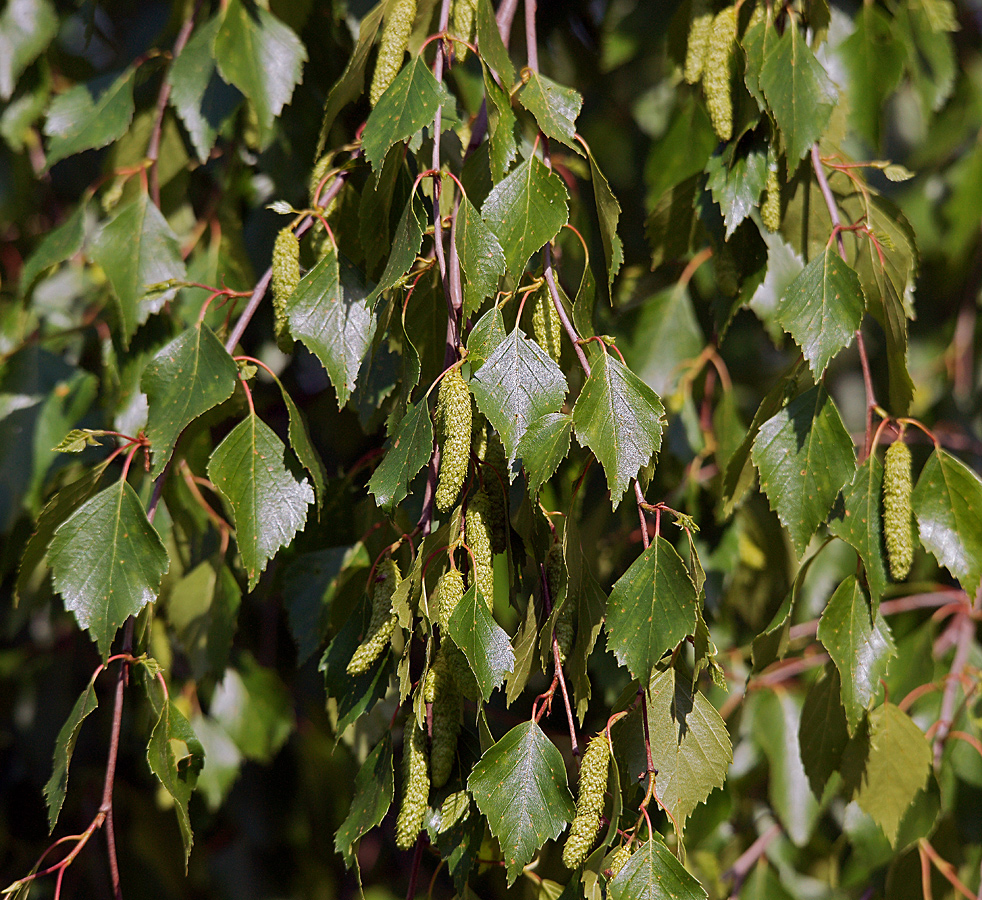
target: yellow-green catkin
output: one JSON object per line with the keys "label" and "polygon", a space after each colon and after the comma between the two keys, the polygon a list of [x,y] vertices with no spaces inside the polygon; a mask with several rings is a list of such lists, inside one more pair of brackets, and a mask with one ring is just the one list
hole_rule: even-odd
{"label": "yellow-green catkin", "polygon": [[628,845],[621,845],[614,853],[607,869],[609,873],[609,878],[613,880],[631,857],[632,853]]}
{"label": "yellow-green catkin", "polygon": [[717,13],[713,20],[702,76],[702,82],[711,121],[719,139],[725,141],[732,137],[733,119],[730,73],[730,65],[733,48],[737,33],[737,10],[735,6],[730,6]]}
{"label": "yellow-green catkin", "polygon": [[493,608],[494,588],[493,557],[490,532],[488,525],[488,496],[482,488],[472,496],[468,503],[465,518],[465,539],[473,555],[474,566],[472,570],[472,578],[483,596],[489,612]]}
{"label": "yellow-green catkin", "polygon": [[374,107],[382,95],[391,84],[401,68],[416,14],[416,0],[396,0],[386,18],[381,37],[378,54],[370,90],[370,103]]}
{"label": "yellow-green catkin", "polygon": [[455,505],[468,471],[471,440],[472,408],[470,392],[458,369],[453,369],[441,379],[437,404],[437,423],[441,446],[441,455],[438,486],[435,495],[436,507],[442,511],[448,511]]}
{"label": "yellow-green catkin", "polygon": [[533,308],[533,330],[536,341],[549,355],[556,362],[560,362],[561,348],[562,324],[548,291],[544,290],[538,290],[535,296]]}
{"label": "yellow-green catkin", "polygon": [[396,823],[396,844],[399,849],[406,850],[413,846],[421,829],[427,805],[430,786],[430,777],[426,746],[426,733],[416,722],[415,717],[410,717],[405,726],[404,747],[404,785],[402,802]]}
{"label": "yellow-green catkin", "polygon": [[437,599],[437,609],[438,621],[442,630],[446,630],[450,617],[463,596],[464,592],[463,578],[459,570],[450,567],[438,580],[435,591]]}
{"label": "yellow-green catkin", "polygon": [[483,485],[488,498],[488,524],[491,535],[492,552],[496,554],[505,552],[507,544],[507,534],[509,526],[507,504],[508,465],[506,453],[500,438],[479,413],[475,421],[472,444],[472,453],[483,464],[482,471]]}
{"label": "yellow-green catkin", "polygon": [[580,770],[576,812],[563,852],[563,861],[568,869],[576,869],[584,862],[597,836],[603,809],[610,757],[610,744],[604,731],[591,739],[584,754]]}
{"label": "yellow-green catkin", "polygon": [[280,230],[275,241],[272,256],[272,295],[274,311],[274,327],[277,344],[282,352],[291,352],[293,343],[289,333],[286,305],[289,298],[300,282],[300,250],[299,243],[291,227],[287,226]]}
{"label": "yellow-green catkin", "polygon": [[441,651],[446,660],[447,667],[460,692],[466,697],[473,700],[480,696],[480,691],[469,665],[463,653],[446,634],[450,617],[463,596],[464,592],[463,578],[459,570],[451,568],[444,573],[438,581],[435,591],[436,595],[438,621],[441,629]]}
{"label": "yellow-green catkin", "polygon": [[461,697],[446,657],[445,649],[442,645],[427,677],[432,676],[432,698],[426,698],[432,705],[432,726],[430,764],[431,783],[434,788],[441,788],[448,782],[456,756],[456,748],[462,720],[462,710]]}
{"label": "yellow-green catkin", "polygon": [[686,82],[690,84],[697,84],[702,75],[714,18],[709,0],[692,0],[690,25],[688,35],[683,74]]}
{"label": "yellow-green catkin", "polygon": [[[477,9],[477,0],[454,0],[451,15],[451,33],[467,41],[471,41],[473,36]],[[454,42],[454,52],[458,61],[463,62],[469,50],[465,44]]]}
{"label": "yellow-green catkin", "polygon": [[779,231],[781,224],[781,202],[780,181],[776,164],[768,170],[764,199],[761,205],[761,220],[770,233]]}
{"label": "yellow-green catkin", "polygon": [[903,581],[909,574],[913,558],[913,541],[911,515],[911,499],[912,489],[911,456],[909,448],[901,437],[888,446],[885,457],[883,484],[883,504],[884,508],[883,525],[891,577],[896,581]]}
{"label": "yellow-green catkin", "polygon": [[397,617],[391,608],[391,599],[402,579],[397,564],[391,559],[385,559],[377,566],[373,591],[372,615],[366,636],[353,655],[346,670],[349,675],[358,675],[367,671],[387,647],[397,622]]}

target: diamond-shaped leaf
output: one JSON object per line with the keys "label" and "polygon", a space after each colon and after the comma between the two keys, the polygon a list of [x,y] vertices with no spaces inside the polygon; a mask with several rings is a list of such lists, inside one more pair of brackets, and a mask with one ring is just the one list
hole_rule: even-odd
{"label": "diamond-shaped leaf", "polygon": [[974,597],[982,580],[982,481],[976,473],[938,446],[924,465],[912,494],[912,508],[917,521],[921,542],[952,575],[959,580],[969,597]]}
{"label": "diamond-shaped leaf", "polygon": [[540,130],[547,136],[564,144],[578,152],[582,151],[574,138],[576,131],[576,121],[583,104],[583,96],[573,89],[561,85],[533,70],[526,68],[521,75],[525,85],[518,94],[518,100],[535,118]]}
{"label": "diamond-shaped leaf", "polygon": [[140,385],[149,402],[147,433],[153,452],[152,477],[159,475],[169,459],[180,433],[191,421],[230,397],[235,390],[237,367],[228,352],[207,325],[201,324],[185,331],[162,349],[148,364],[142,373]]}
{"label": "diamond-shaped leaf", "polygon": [[497,347],[474,375],[470,386],[479,408],[492,424],[502,439],[511,461],[516,459],[518,444],[530,424],[547,413],[558,412],[566,397],[567,382],[560,368],[536,343],[528,339],[517,326]]}
{"label": "diamond-shaped leaf", "polygon": [[840,676],[833,662],[828,662],[821,678],[810,687],[803,704],[798,736],[800,756],[813,793],[817,799],[821,799],[829,779],[839,768],[843,753],[849,741],[849,731],[840,697]]}
{"label": "diamond-shaped leaf", "polygon": [[393,509],[408,495],[411,482],[419,471],[428,462],[433,450],[433,429],[425,397],[416,404],[411,404],[399,424],[386,450],[384,458],[373,474],[369,482],[369,489],[375,497],[377,505],[386,509]]}
{"label": "diamond-shaped leaf", "polygon": [[476,584],[472,584],[458,603],[447,624],[447,633],[464,654],[486,701],[495,689],[503,683],[505,674],[514,670],[515,656],[506,632],[496,623],[489,613],[486,598],[480,597]]}
{"label": "diamond-shaped leaf", "polygon": [[532,156],[516,167],[501,181],[496,184],[484,202],[481,213],[490,230],[496,235],[504,251],[508,272],[517,279],[523,271],[532,254],[553,238],[568,220],[568,195],[564,182],[556,173],[551,171],[536,157]]}
{"label": "diamond-shaped leaf", "polygon": [[[617,232],[617,227],[621,212],[620,204],[599,167],[592,153],[588,153],[595,202],[598,214],[603,249],[607,272],[608,294],[624,259],[623,243]],[[588,265],[583,273],[585,279],[589,270]],[[582,283],[577,299],[584,289]]]}
{"label": "diamond-shaped leaf", "polygon": [[27,259],[21,272],[20,289],[22,295],[26,295],[36,278],[48,268],[69,259],[81,250],[83,244],[86,204],[82,201],[59,226],[48,232]]}
{"label": "diamond-shaped leaf", "polygon": [[237,425],[215,450],[208,464],[208,475],[215,487],[228,502],[232,510],[238,546],[249,580],[249,589],[254,588],[267,563],[280,547],[288,545],[296,534],[305,524],[309,505],[315,501],[313,491],[307,479],[298,482],[287,469],[284,461],[285,445],[269,427],[253,413]]}
{"label": "diamond-shaped leaf", "polygon": [[683,866],[662,841],[650,839],[636,849],[608,886],[612,900],[706,900],[707,894],[701,885]]}
{"label": "diamond-shaped leaf", "polygon": [[366,306],[370,308],[382,293],[400,284],[413,265],[421,247],[425,222],[425,214],[421,202],[414,192],[407,202],[392,242],[392,249],[380,280],[365,299]]}
{"label": "diamond-shaped leaf", "polygon": [[0,100],[8,101],[13,93],[20,75],[26,68],[47,46],[58,32],[58,16],[50,0],[9,0],[3,13],[0,17]]}
{"label": "diamond-shaped leaf", "polygon": [[530,423],[517,448],[517,456],[521,458],[523,466],[528,476],[529,492],[534,497],[556,470],[569,451],[573,421],[570,415],[563,413],[548,413]]}
{"label": "diamond-shaped leaf", "polygon": [[142,504],[131,486],[122,479],[88,500],[57,528],[48,551],[54,588],[63,596],[66,608],[74,614],[80,626],[90,632],[104,658],[108,657],[113,639],[118,629],[129,616],[138,614],[146,604],[156,600],[162,578],[169,566],[168,556],[160,537],[148,520]]}
{"label": "diamond-shaped leaf", "polygon": [[817,528],[826,517],[838,492],[855,475],[855,452],[852,441],[831,398],[823,385],[818,385],[797,397],[775,416],[763,423],[753,446],[752,457],[759,472],[761,484],[771,506],[789,532],[799,557]]}
{"label": "diamond-shaped leaf", "polygon": [[776,315],[777,321],[794,339],[801,348],[816,380],[820,379],[829,362],[840,350],[849,345],[861,321],[865,307],[865,297],[858,277],[832,246],[828,246],[824,253],[814,258],[785,290]]}
{"label": "diamond-shaped leaf", "polygon": [[695,631],[698,602],[697,592],[684,563],[672,546],[662,536],[658,536],[614,585],[608,599],[606,625],[608,650],[613,652],[619,664],[626,665],[634,678],[647,684],[656,664],[663,654]]}
{"label": "diamond-shaped leaf", "polygon": [[511,107],[511,100],[507,91],[498,84],[488,67],[483,66],[485,95],[487,100],[489,152],[489,163],[493,182],[497,184],[504,178],[517,153],[515,133],[516,116]]}
{"label": "diamond-shaped leaf", "polygon": [[59,731],[54,752],[52,774],[43,789],[48,809],[48,828],[52,831],[57,823],[67,790],[70,763],[83,721],[98,707],[98,700],[93,681],[90,680],[78,698],[71,712]]}
{"label": "diamond-shaped leaf", "polygon": [[660,449],[665,410],[658,396],[628,368],[610,354],[603,352],[595,357],[590,375],[583,387],[573,409],[573,421],[578,442],[591,450],[604,467],[613,507],[618,505],[630,482]]}
{"label": "diamond-shaped leaf", "polygon": [[485,298],[493,295],[497,290],[500,276],[504,275],[505,267],[504,253],[496,238],[465,194],[461,199],[456,220],[456,244],[461,266],[467,279],[464,288],[464,319],[468,318],[480,308]]}
{"label": "diamond-shaped leaf", "polygon": [[353,846],[366,833],[380,824],[391,804],[394,796],[394,784],[391,733],[387,731],[365,760],[355,778],[352,802],[347,816],[335,835],[335,848],[344,858],[346,867],[350,868],[357,861]]}
{"label": "diamond-shaped leaf", "polygon": [[706,166],[707,180],[706,185],[710,190],[723,215],[725,226],[725,236],[727,240],[756,206],[766,183],[768,168],[768,155],[766,142],[758,141],[738,154],[736,145],[728,145],[723,152],[710,158]]}
{"label": "diamond-shaped leaf", "polygon": [[513,884],[518,875],[546,840],[557,838],[575,811],[568,787],[565,766],[561,754],[536,723],[530,721],[517,726],[486,751],[469,776],[467,786],[497,839],[504,857],[509,885]]}

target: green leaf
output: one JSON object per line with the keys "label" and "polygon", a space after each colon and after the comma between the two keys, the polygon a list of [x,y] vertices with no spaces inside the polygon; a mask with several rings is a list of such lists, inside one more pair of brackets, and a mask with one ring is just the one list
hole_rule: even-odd
{"label": "green leaf", "polygon": [[465,320],[479,310],[484,300],[497,292],[500,275],[504,275],[506,263],[503,250],[495,237],[465,194],[461,199],[456,220],[456,245],[460,263],[466,277],[463,316]]}
{"label": "green leaf", "polygon": [[20,285],[21,296],[27,296],[33,283],[46,269],[64,262],[80,252],[84,242],[86,204],[82,201],[61,224],[47,233],[27,259],[21,272]]}
{"label": "green leaf", "polygon": [[365,158],[375,170],[380,169],[388,151],[395,143],[406,140],[416,135],[425,127],[432,127],[437,110],[442,109],[441,128],[445,131],[457,122],[454,100],[444,82],[437,82],[421,53],[403,67],[372,110],[365,125],[362,137],[362,146]]}
{"label": "green leaf", "polygon": [[307,506],[315,501],[313,491],[306,478],[298,482],[287,469],[284,461],[285,445],[265,423],[252,413],[235,427],[214,451],[208,464],[208,477],[231,507],[239,549],[249,580],[249,591],[254,588],[267,563],[280,547],[288,545],[306,522]]}
{"label": "green leaf", "polygon": [[0,18],[0,100],[8,101],[13,93],[20,75],[47,46],[57,33],[58,27],[57,13],[49,0],[8,0],[7,6]]}
{"label": "green leaf", "polygon": [[214,40],[214,58],[223,79],[240,90],[251,102],[256,112],[260,133],[260,143],[264,146],[269,143],[274,121],[291,98],[295,87],[302,79],[302,67],[308,56],[304,46],[292,29],[263,7],[240,0],[229,0]]}
{"label": "green leaf", "polygon": [[375,326],[366,289],[349,266],[343,276],[335,248],[330,242],[324,255],[313,269],[304,277],[288,299],[286,308],[290,333],[311,350],[325,368],[335,389],[340,410],[346,404],[354,387],[362,361],[371,346]]}
{"label": "green leaf", "polygon": [[883,466],[873,454],[866,459],[857,471],[851,483],[842,489],[841,503],[835,505],[829,524],[829,531],[852,546],[858,553],[863,563],[870,592],[874,605],[878,604],[887,585],[887,578],[883,546],[881,513]]}
{"label": "green leaf", "polygon": [[159,351],[145,368],[140,381],[141,390],[147,395],[149,403],[147,433],[153,452],[153,465],[151,474],[154,478],[162,472],[171,455],[179,435],[191,421],[229,398],[235,390],[238,368],[227,351],[208,326],[200,323],[196,327],[188,329]]}
{"label": "green leaf", "polygon": [[382,293],[402,283],[405,275],[411,270],[421,247],[426,218],[422,204],[413,191],[403,212],[392,243],[392,251],[387,261],[383,274],[378,283],[365,299],[365,305],[370,308]]}
{"label": "green leaf", "polygon": [[881,123],[887,99],[897,86],[902,76],[904,61],[903,47],[893,32],[893,21],[878,6],[864,5],[857,15],[855,31],[840,46],[839,51],[849,76],[850,125],[868,141],[874,149],[880,146]]}
{"label": "green leaf", "polygon": [[682,865],[665,844],[658,840],[649,840],[637,848],[610,884],[609,890],[612,900],[706,900],[707,894],[700,884]]}
{"label": "green leaf", "polygon": [[294,729],[293,704],[289,693],[275,670],[261,666],[248,654],[244,654],[238,662],[237,668],[228,668],[213,694],[210,709],[211,718],[221,726],[245,758],[262,763],[270,763]]}
{"label": "green leaf", "polygon": [[659,802],[672,813],[680,829],[684,829],[686,819],[698,805],[704,802],[712,791],[723,786],[732,757],[732,747],[726,725],[715,708],[701,692],[694,690],[691,676],[672,667],[655,675],[649,685],[647,696],[650,739],[652,758],[657,773],[656,786]]}
{"label": "green leaf", "polygon": [[[702,173],[707,162],[719,143],[704,104],[695,93],[687,93],[679,96],[680,102],[674,111],[666,132],[652,147],[645,164],[645,179],[652,208],[655,201],[667,192],[693,177]],[[679,148],[686,148],[684,153],[679,152]]]}
{"label": "green leaf", "polygon": [[130,126],[134,112],[134,100],[133,96],[135,67],[130,67],[117,76],[103,76],[85,84],[76,85],[54,99],[50,105],[43,132],[50,138],[46,160],[49,168],[62,159],[85,150],[104,147],[122,137]]}
{"label": "green leaf", "polygon": [[835,87],[809,47],[799,28],[790,26],[779,39],[769,47],[760,72],[760,87],[781,131],[786,154],[792,169],[824,132],[837,102]]}
{"label": "green leaf", "polygon": [[44,788],[44,792],[48,811],[49,831],[52,831],[57,823],[67,790],[70,763],[83,721],[99,706],[93,680],[90,680],[78,698],[71,712],[59,731],[54,752],[52,773]]}
{"label": "green leaf", "polygon": [[531,422],[519,442],[516,453],[527,473],[530,496],[536,496],[541,488],[552,476],[569,451],[573,421],[571,415],[561,413],[548,413]]}
{"label": "green leaf", "polygon": [[489,0],[477,0],[476,29],[477,46],[483,62],[490,66],[498,75],[503,85],[508,87],[515,81],[515,71],[507,49],[501,37],[494,10]]}
{"label": "green leaf", "polygon": [[927,781],[931,770],[931,748],[924,735],[911,718],[893,704],[885,703],[869,714],[868,729],[857,735],[846,749],[841,766],[848,795],[854,794],[859,806],[871,816],[894,846],[904,816]]}
{"label": "green leaf", "polygon": [[829,653],[840,674],[842,703],[846,714],[850,734],[854,733],[857,726],[879,692],[881,679],[885,677],[889,663],[896,653],[889,627],[879,612],[873,613],[865,593],[854,575],[849,575],[839,586],[831,598],[821,618],[818,629],[818,637]]}
{"label": "green leaf", "polygon": [[72,429],[60,443],[53,448],[58,453],[79,453],[91,446],[101,446],[101,442],[97,439],[109,433],[102,430],[80,429]]}
{"label": "green leaf", "polygon": [[826,666],[821,677],[810,687],[803,704],[798,736],[800,756],[813,793],[818,800],[822,798],[826,785],[833,773],[839,770],[843,753],[849,741],[849,731],[840,697],[840,680],[838,668],[830,661]]}
{"label": "green leaf", "polygon": [[507,91],[497,83],[488,68],[484,65],[484,85],[487,104],[489,150],[489,159],[492,181],[496,184],[503,180],[512,162],[517,154],[517,147],[514,133],[516,118],[511,106],[511,99]]}
{"label": "green leaf", "polygon": [[422,467],[428,462],[433,450],[433,429],[425,396],[416,404],[410,404],[391,439],[381,463],[375,470],[369,482],[369,490],[375,497],[377,505],[391,511],[408,495],[411,483]]}
{"label": "green leaf", "polygon": [[731,144],[721,153],[710,158],[706,166],[707,180],[706,184],[720,208],[725,222],[725,237],[727,241],[739,225],[757,205],[766,183],[768,170],[768,149],[765,141],[757,140],[737,156],[736,145]]}
{"label": "green leaf", "polygon": [[496,348],[474,375],[470,383],[470,388],[480,410],[488,418],[503,441],[511,462],[517,457],[519,442],[532,422],[549,413],[558,412],[566,397],[567,382],[560,368],[537,343],[528,339],[517,326]]}
{"label": "green leaf", "polygon": [[532,254],[553,239],[568,219],[568,195],[563,179],[547,168],[537,157],[532,156],[519,165],[492,189],[481,210],[482,217],[499,241],[504,252],[508,271],[516,280],[520,277]]}
{"label": "green leaf", "polygon": [[605,350],[594,357],[591,373],[574,405],[573,418],[577,439],[582,446],[589,448],[604,467],[613,507],[619,504],[632,479],[647,465],[660,448],[665,410],[658,396],[628,368]]}
{"label": "green leaf", "polygon": [[88,500],[57,528],[48,551],[54,587],[64,598],[66,608],[73,613],[82,628],[90,631],[104,659],[108,657],[113,639],[118,629],[129,616],[138,614],[146,604],[156,600],[162,578],[169,568],[168,555],[160,538],[148,519],[141,503],[132,487],[122,479]]}
{"label": "green leaf", "polygon": [[505,330],[503,318],[499,309],[495,306],[490,309],[475,324],[467,338],[468,361],[472,371],[476,371],[480,368],[507,337]]}
{"label": "green leaf", "polygon": [[350,868],[356,861],[355,843],[369,831],[379,825],[391,805],[394,795],[394,784],[391,733],[387,731],[365,760],[355,778],[352,802],[347,816],[335,834],[335,850],[344,857],[346,867]]}
{"label": "green leaf", "polygon": [[326,474],[323,463],[310,435],[309,427],[302,413],[278,377],[274,377],[288,412],[288,435],[291,447],[301,464],[311,477],[318,509],[320,512],[326,485]]}
{"label": "green leaf", "polygon": [[940,447],[936,447],[922,469],[912,495],[912,506],[922,543],[959,582],[970,598],[975,596],[982,580],[982,481],[977,474]]}
{"label": "green leaf", "polygon": [[547,136],[571,148],[578,153],[583,152],[575,139],[576,121],[583,104],[583,96],[575,90],[561,85],[533,70],[526,67],[522,73],[522,79],[525,83],[517,95],[521,105],[533,115],[540,130]]}
{"label": "green leaf", "polygon": [[915,90],[920,99],[924,117],[940,110],[953,91],[959,69],[958,59],[949,32],[957,29],[957,21],[952,13],[953,4],[932,0],[904,3],[895,10],[898,37],[902,42],[906,56],[906,67]]}
{"label": "green leaf", "polygon": [[117,301],[123,342],[125,347],[136,330],[177,294],[177,288],[161,291],[149,291],[150,286],[184,279],[186,274],[178,239],[157,207],[143,191],[136,198],[124,206],[96,237],[91,250],[92,259],[103,268],[111,284]]}
{"label": "green leaf", "polygon": [[188,804],[204,762],[204,749],[187,719],[173,701],[165,700],[147,746],[147,760],[151,770],[174,801],[174,808],[183,840],[186,867],[193,844],[193,837],[188,809]]}
{"label": "green leaf", "polygon": [[562,755],[534,721],[516,726],[485,752],[469,776],[467,785],[482,813],[486,816],[492,833],[498,841],[504,856],[509,887],[512,883],[546,840],[557,838],[574,813],[573,801],[567,786],[566,771]]}
{"label": "green leaf", "polygon": [[470,586],[456,607],[447,624],[447,631],[450,637],[464,654],[477,681],[485,701],[489,699],[494,689],[503,683],[505,674],[514,670],[515,656],[506,632],[491,617],[486,599],[480,596],[475,583]]}
{"label": "green leaf", "polygon": [[647,684],[658,661],[665,652],[693,633],[696,625],[698,598],[685,564],[671,545],[660,534],[613,586],[608,600],[606,625],[608,651],[613,652],[620,665],[626,665],[634,678]]}
{"label": "green leaf", "polygon": [[599,219],[600,231],[607,273],[608,294],[610,294],[613,282],[624,261],[623,243],[616,231],[621,212],[620,204],[599,167],[592,153],[588,152],[594,197]]}
{"label": "green leaf", "polygon": [[212,48],[223,17],[216,15],[196,30],[168,71],[167,82],[171,88],[169,100],[183,122],[199,160],[203,164],[207,162],[219,132],[241,103],[242,95],[237,88],[226,83],[219,74]]}
{"label": "green leaf", "polygon": [[798,555],[802,555],[812,535],[828,513],[838,492],[855,475],[855,452],[852,441],[831,398],[823,385],[818,385],[797,397],[781,411],[763,424],[753,445],[752,458],[759,471],[761,484],[771,506],[789,532]]}
{"label": "green leaf", "polygon": [[167,603],[168,622],[190,665],[193,677],[199,679],[207,676],[220,677],[228,662],[241,604],[241,587],[227,565],[220,559],[214,557],[202,561],[169,588]]}
{"label": "green leaf", "polygon": [[814,258],[785,290],[775,318],[801,348],[817,382],[831,359],[842,349],[850,344],[862,318],[865,307],[865,298],[858,276],[841,258],[830,244],[823,254]]}
{"label": "green leaf", "polygon": [[746,61],[744,80],[746,87],[756,101],[761,112],[766,110],[766,100],[760,88],[760,73],[764,61],[771,53],[780,36],[769,17],[757,23],[747,29],[741,41]]}

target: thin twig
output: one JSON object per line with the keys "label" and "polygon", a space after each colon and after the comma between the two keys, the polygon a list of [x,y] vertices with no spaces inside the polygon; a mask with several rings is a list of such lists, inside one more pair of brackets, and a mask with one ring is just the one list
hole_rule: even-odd
{"label": "thin twig", "polygon": [[730,893],[731,898],[737,897],[744,882],[758,861],[764,854],[769,846],[782,832],[781,824],[774,823],[750,845],[724,873],[723,880],[733,878]]}
{"label": "thin twig", "polygon": [[539,71],[537,48],[536,17],[536,0],[524,0],[526,42],[527,48],[527,56],[528,68],[535,72]]}
{"label": "thin twig", "polygon": [[591,369],[574,327],[570,320],[560,299],[553,271],[551,246],[547,244],[543,249],[544,275],[554,306],[564,328],[572,343],[580,364],[589,379],[591,373]]}
{"label": "thin twig", "polygon": [[975,625],[969,614],[963,611],[957,615],[950,626],[952,630],[957,632],[954,656],[948,678],[945,685],[933,746],[934,766],[936,771],[940,769],[944,745],[953,723],[955,706],[961,675],[968,662],[975,634]]}

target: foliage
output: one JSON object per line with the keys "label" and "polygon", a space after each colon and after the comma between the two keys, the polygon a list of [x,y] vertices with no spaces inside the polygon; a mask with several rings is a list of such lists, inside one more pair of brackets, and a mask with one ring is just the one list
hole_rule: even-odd
{"label": "foliage", "polygon": [[505,896],[518,888],[537,898],[976,896],[980,888],[982,505],[979,335],[982,73],[977,9],[945,0],[830,5],[829,0],[548,3],[478,0],[99,2],[8,1],[0,19],[0,576],[4,590],[1,863],[9,895],[306,896]]}

